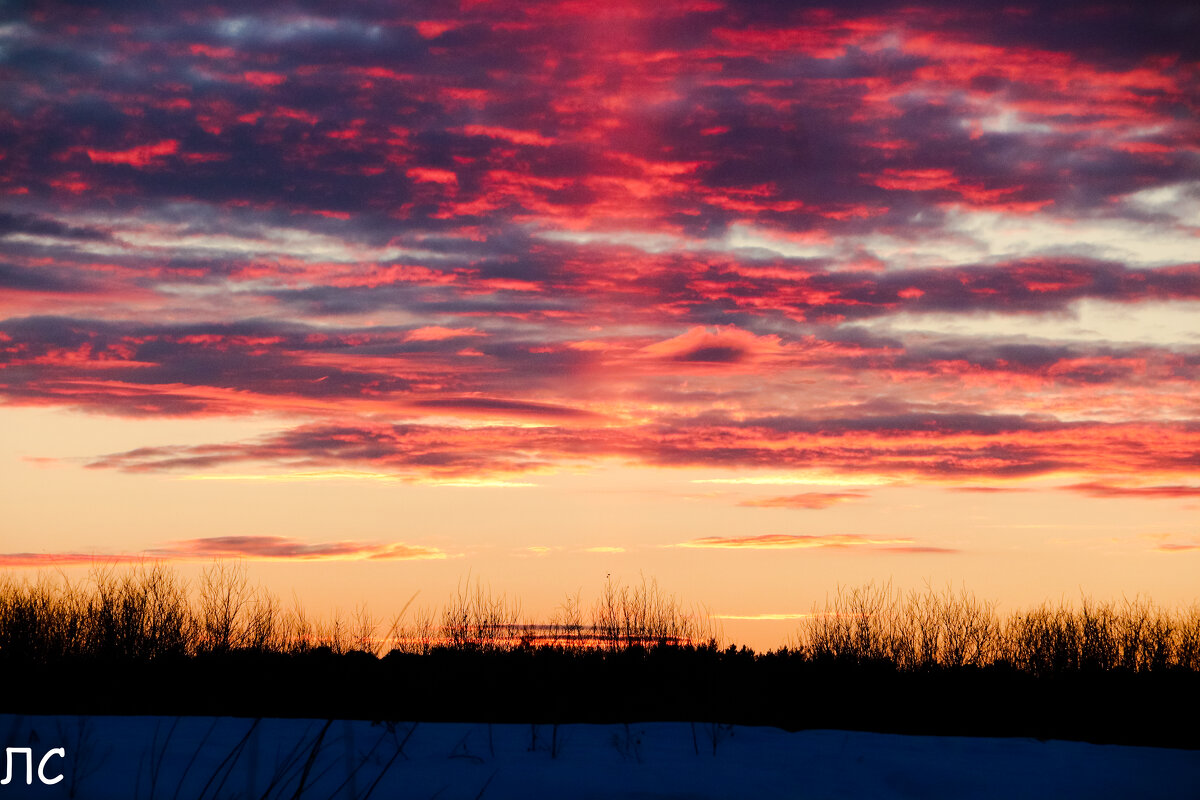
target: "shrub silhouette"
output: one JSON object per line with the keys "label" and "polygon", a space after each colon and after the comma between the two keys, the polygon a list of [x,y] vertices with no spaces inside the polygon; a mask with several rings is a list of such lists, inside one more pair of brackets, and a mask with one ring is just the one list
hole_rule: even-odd
{"label": "shrub silhouette", "polygon": [[[464,581],[441,609],[421,607],[408,614],[414,594],[380,637],[381,621],[360,604],[348,621],[339,611],[324,619],[312,619],[297,600],[286,613],[275,594],[249,584],[244,564],[223,561],[203,570],[196,587],[190,589],[169,567],[156,563],[137,565],[120,572],[111,566],[96,566],[83,583],[39,572],[31,577],[0,576],[0,659],[47,664],[78,657],[145,662],[182,657],[237,652],[295,655],[322,650],[337,655],[355,652],[379,657],[388,652],[427,655],[435,651],[485,652],[530,649],[619,652],[665,647],[718,647],[713,618],[702,608],[690,609],[650,578],[628,585],[609,579],[589,607],[578,593],[568,596],[545,624],[523,618],[520,602],[493,592],[480,581]],[[900,591],[890,583],[841,587],[808,615],[786,653],[814,663],[873,664],[910,672],[1002,665],[1035,676],[1080,672],[1123,672],[1200,671],[1200,605],[1170,611],[1142,598],[1107,603],[1083,597],[1077,605],[1047,603],[1001,616],[995,604],[961,588]]]}

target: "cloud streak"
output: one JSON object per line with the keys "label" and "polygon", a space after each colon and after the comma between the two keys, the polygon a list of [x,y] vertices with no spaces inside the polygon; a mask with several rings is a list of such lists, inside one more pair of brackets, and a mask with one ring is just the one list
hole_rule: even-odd
{"label": "cloud streak", "polygon": [[[1195,473],[1200,430],[1192,426],[1102,424],[1016,416],[911,414],[848,418],[771,417],[757,420],[678,419],[671,425],[580,426],[491,424],[478,427],[367,422],[301,425],[252,440],[212,444],[146,447],[105,455],[87,462],[87,468],[132,473],[213,473],[235,467],[243,475],[248,466],[288,475],[355,472],[415,481],[472,481],[508,478],[616,458],[646,467],[679,467],[752,470],[733,482],[760,480],[754,474],[784,468],[796,469],[804,482],[854,484],[908,481],[957,484],[967,480],[1020,480],[1063,473],[1132,474],[1184,477]],[[769,505],[800,507],[856,499],[857,492],[816,492],[775,499]]]}
{"label": "cloud streak", "polygon": [[866,493],[856,492],[806,492],[800,494],[753,499],[740,502],[739,506],[762,508],[822,509],[846,502],[868,497]]}
{"label": "cloud streak", "polygon": [[68,552],[33,553],[0,553],[0,566],[8,568],[35,568],[49,566],[73,566],[153,560],[184,561],[206,561],[214,559],[231,558],[261,561],[404,560],[444,559],[448,554],[436,548],[399,542],[379,543],[345,541],[313,543],[282,536],[224,536],[181,540],[150,548],[140,553]]}
{"label": "cloud streak", "polygon": [[1091,497],[1106,498],[1174,499],[1200,498],[1200,486],[1184,485],[1161,485],[1127,486],[1096,482],[1065,485],[1064,490],[1081,493]]}
{"label": "cloud streak", "polygon": [[921,545],[909,538],[897,538],[875,537],[863,534],[798,535],[783,534],[764,534],[744,537],[703,537],[679,544],[678,547],[698,549],[759,550],[823,549],[881,551],[891,553],[924,554],[951,554],[960,552],[956,549]]}

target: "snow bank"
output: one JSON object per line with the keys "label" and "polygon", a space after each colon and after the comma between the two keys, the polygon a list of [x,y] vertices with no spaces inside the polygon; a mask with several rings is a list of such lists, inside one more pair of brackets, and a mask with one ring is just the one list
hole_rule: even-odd
{"label": "snow bank", "polygon": [[777,729],[680,723],[551,726],[217,718],[0,716],[0,729],[8,747],[31,747],[36,762],[49,748],[65,747],[67,757],[50,759],[47,775],[65,774],[56,786],[24,785],[24,756],[17,757],[14,781],[0,788],[2,798],[82,798],[108,799],[293,798],[303,779],[303,798],[489,798],[747,798],[756,797],[853,798],[1200,798],[1200,752],[1037,740],[907,736],[835,731],[786,732]]}

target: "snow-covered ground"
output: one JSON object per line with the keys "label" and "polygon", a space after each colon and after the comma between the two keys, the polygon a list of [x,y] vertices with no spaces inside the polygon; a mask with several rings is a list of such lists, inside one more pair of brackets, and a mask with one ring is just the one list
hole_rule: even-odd
{"label": "snow-covered ground", "polygon": [[[73,797],[122,800],[295,797],[303,775],[302,797],[323,800],[364,798],[644,798],[1200,798],[1200,752],[1023,739],[924,737],[835,731],[784,732],[778,729],[679,723],[550,726],[300,720],[215,718],[0,716],[0,729],[7,747],[30,747],[34,755],[34,783],[24,785],[24,755],[16,757],[14,781],[0,787],[0,799]],[[47,761],[47,778],[63,772],[64,780],[52,786],[41,785],[35,771],[43,753],[61,745],[67,756]]]}

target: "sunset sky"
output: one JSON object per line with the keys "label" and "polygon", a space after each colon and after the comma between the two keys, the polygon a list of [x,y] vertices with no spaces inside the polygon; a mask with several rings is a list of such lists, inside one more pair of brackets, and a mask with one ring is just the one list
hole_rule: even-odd
{"label": "sunset sky", "polygon": [[320,613],[335,606],[396,610],[413,593],[436,606],[468,575],[522,600],[526,614],[545,617],[565,594],[644,576],[723,617],[728,635],[759,645],[779,644],[801,614],[840,584],[890,579],[898,586],[961,584],[1009,609],[1046,599],[1148,595],[1168,605],[1200,599],[1200,20],[1193,3],[1022,3],[978,9],[957,3],[523,2],[138,4],[17,3],[0,23],[0,567],[84,569],[93,558],[168,558],[189,574],[215,557],[245,557],[252,578]]}

